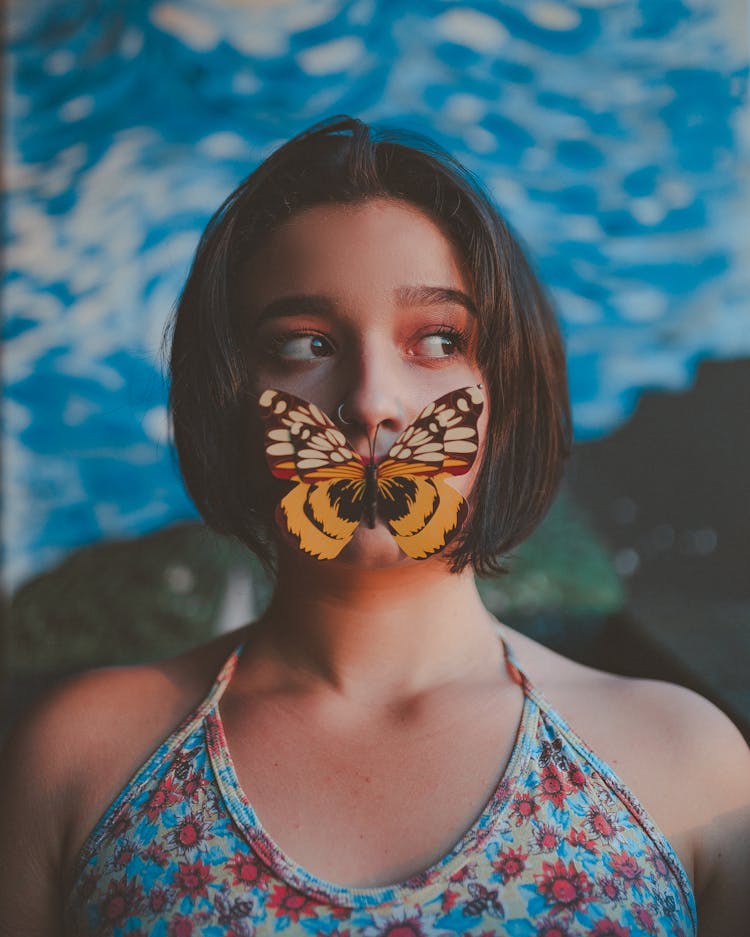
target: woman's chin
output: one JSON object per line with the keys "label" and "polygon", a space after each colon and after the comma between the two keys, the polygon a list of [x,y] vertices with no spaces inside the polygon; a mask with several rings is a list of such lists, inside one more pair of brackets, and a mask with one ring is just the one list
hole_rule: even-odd
{"label": "woman's chin", "polygon": [[337,561],[343,564],[363,569],[387,568],[413,561],[402,552],[391,534],[382,522],[378,521],[373,529],[361,524],[356,530],[351,540],[338,556]]}
{"label": "woman's chin", "polygon": [[378,521],[373,529],[363,524],[356,529],[352,538],[335,558],[328,560],[320,560],[302,550],[292,536],[282,528],[281,533],[281,548],[295,557],[327,568],[342,567],[365,570],[370,569],[385,569],[416,562],[401,551],[392,535],[382,522]]}

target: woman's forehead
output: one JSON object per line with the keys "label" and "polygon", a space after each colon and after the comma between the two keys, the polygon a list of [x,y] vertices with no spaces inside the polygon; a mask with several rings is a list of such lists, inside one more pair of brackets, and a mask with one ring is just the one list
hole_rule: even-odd
{"label": "woman's forehead", "polygon": [[339,289],[400,289],[419,286],[450,288],[469,292],[459,252],[431,218],[415,205],[390,199],[372,199],[364,202],[315,206],[299,213],[273,231],[264,245],[244,267],[243,282],[254,294],[255,302],[262,304],[275,296],[302,291],[330,293]]}

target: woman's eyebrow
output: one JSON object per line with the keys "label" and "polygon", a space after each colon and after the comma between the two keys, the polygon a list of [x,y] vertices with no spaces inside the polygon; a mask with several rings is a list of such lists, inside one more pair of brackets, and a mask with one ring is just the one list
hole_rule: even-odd
{"label": "woman's eyebrow", "polygon": [[[330,314],[335,305],[334,301],[323,295],[299,294],[280,298],[273,300],[261,308],[255,322],[256,326],[268,320],[301,315],[319,315]],[[470,296],[464,292],[454,288],[419,285],[398,287],[395,291],[396,300],[400,305],[413,306],[457,305],[464,307],[470,314],[477,316],[476,308]]]}
{"label": "woman's eyebrow", "polygon": [[461,290],[453,288],[422,285],[418,286],[406,286],[398,288],[395,292],[397,300],[400,304],[417,306],[442,305],[450,304],[463,306],[473,316],[477,315],[476,307],[470,296]]}
{"label": "woman's eyebrow", "polygon": [[302,315],[317,315],[330,313],[333,307],[333,302],[324,296],[305,294],[281,297],[270,302],[261,308],[256,319],[256,325],[260,324],[267,320]]}

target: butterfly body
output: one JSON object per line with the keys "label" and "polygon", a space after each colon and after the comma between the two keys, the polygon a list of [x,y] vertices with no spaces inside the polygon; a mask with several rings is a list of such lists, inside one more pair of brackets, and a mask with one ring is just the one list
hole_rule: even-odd
{"label": "butterfly body", "polygon": [[371,459],[364,463],[365,475],[365,493],[364,498],[366,519],[369,529],[375,529],[376,521],[378,495],[377,469],[374,460]]}
{"label": "butterfly body", "polygon": [[477,421],[484,403],[480,387],[467,387],[450,393],[429,404],[397,438],[384,458],[377,462],[371,449],[369,458],[361,456],[327,415],[313,404],[279,390],[265,390],[258,401],[265,426],[265,451],[269,468],[276,477],[295,482],[295,487],[281,500],[279,520],[303,550],[321,559],[334,558],[351,539],[360,521],[374,529],[378,518],[382,519],[406,555],[422,559],[442,549],[456,534],[467,513],[467,504],[458,491],[446,483],[447,476],[464,474],[471,468],[478,450]]}

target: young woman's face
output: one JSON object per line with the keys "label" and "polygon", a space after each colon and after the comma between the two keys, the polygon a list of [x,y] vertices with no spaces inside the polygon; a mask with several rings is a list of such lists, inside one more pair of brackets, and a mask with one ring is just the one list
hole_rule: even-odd
{"label": "young woman's face", "polygon": [[[243,271],[243,291],[250,299],[245,312],[247,342],[259,391],[277,387],[318,405],[335,420],[339,405],[343,404],[344,433],[360,454],[369,455],[369,441],[377,431],[376,456],[380,459],[398,435],[430,401],[450,391],[483,381],[472,354],[476,325],[470,289],[457,252],[429,217],[407,203],[380,199],[358,204],[319,206],[304,211],[279,228]],[[376,566],[400,562],[404,556],[381,521],[372,531],[363,523],[339,558],[344,562]],[[469,492],[479,459],[470,473],[451,480],[460,491]],[[480,440],[486,421],[486,411],[480,424]]]}

